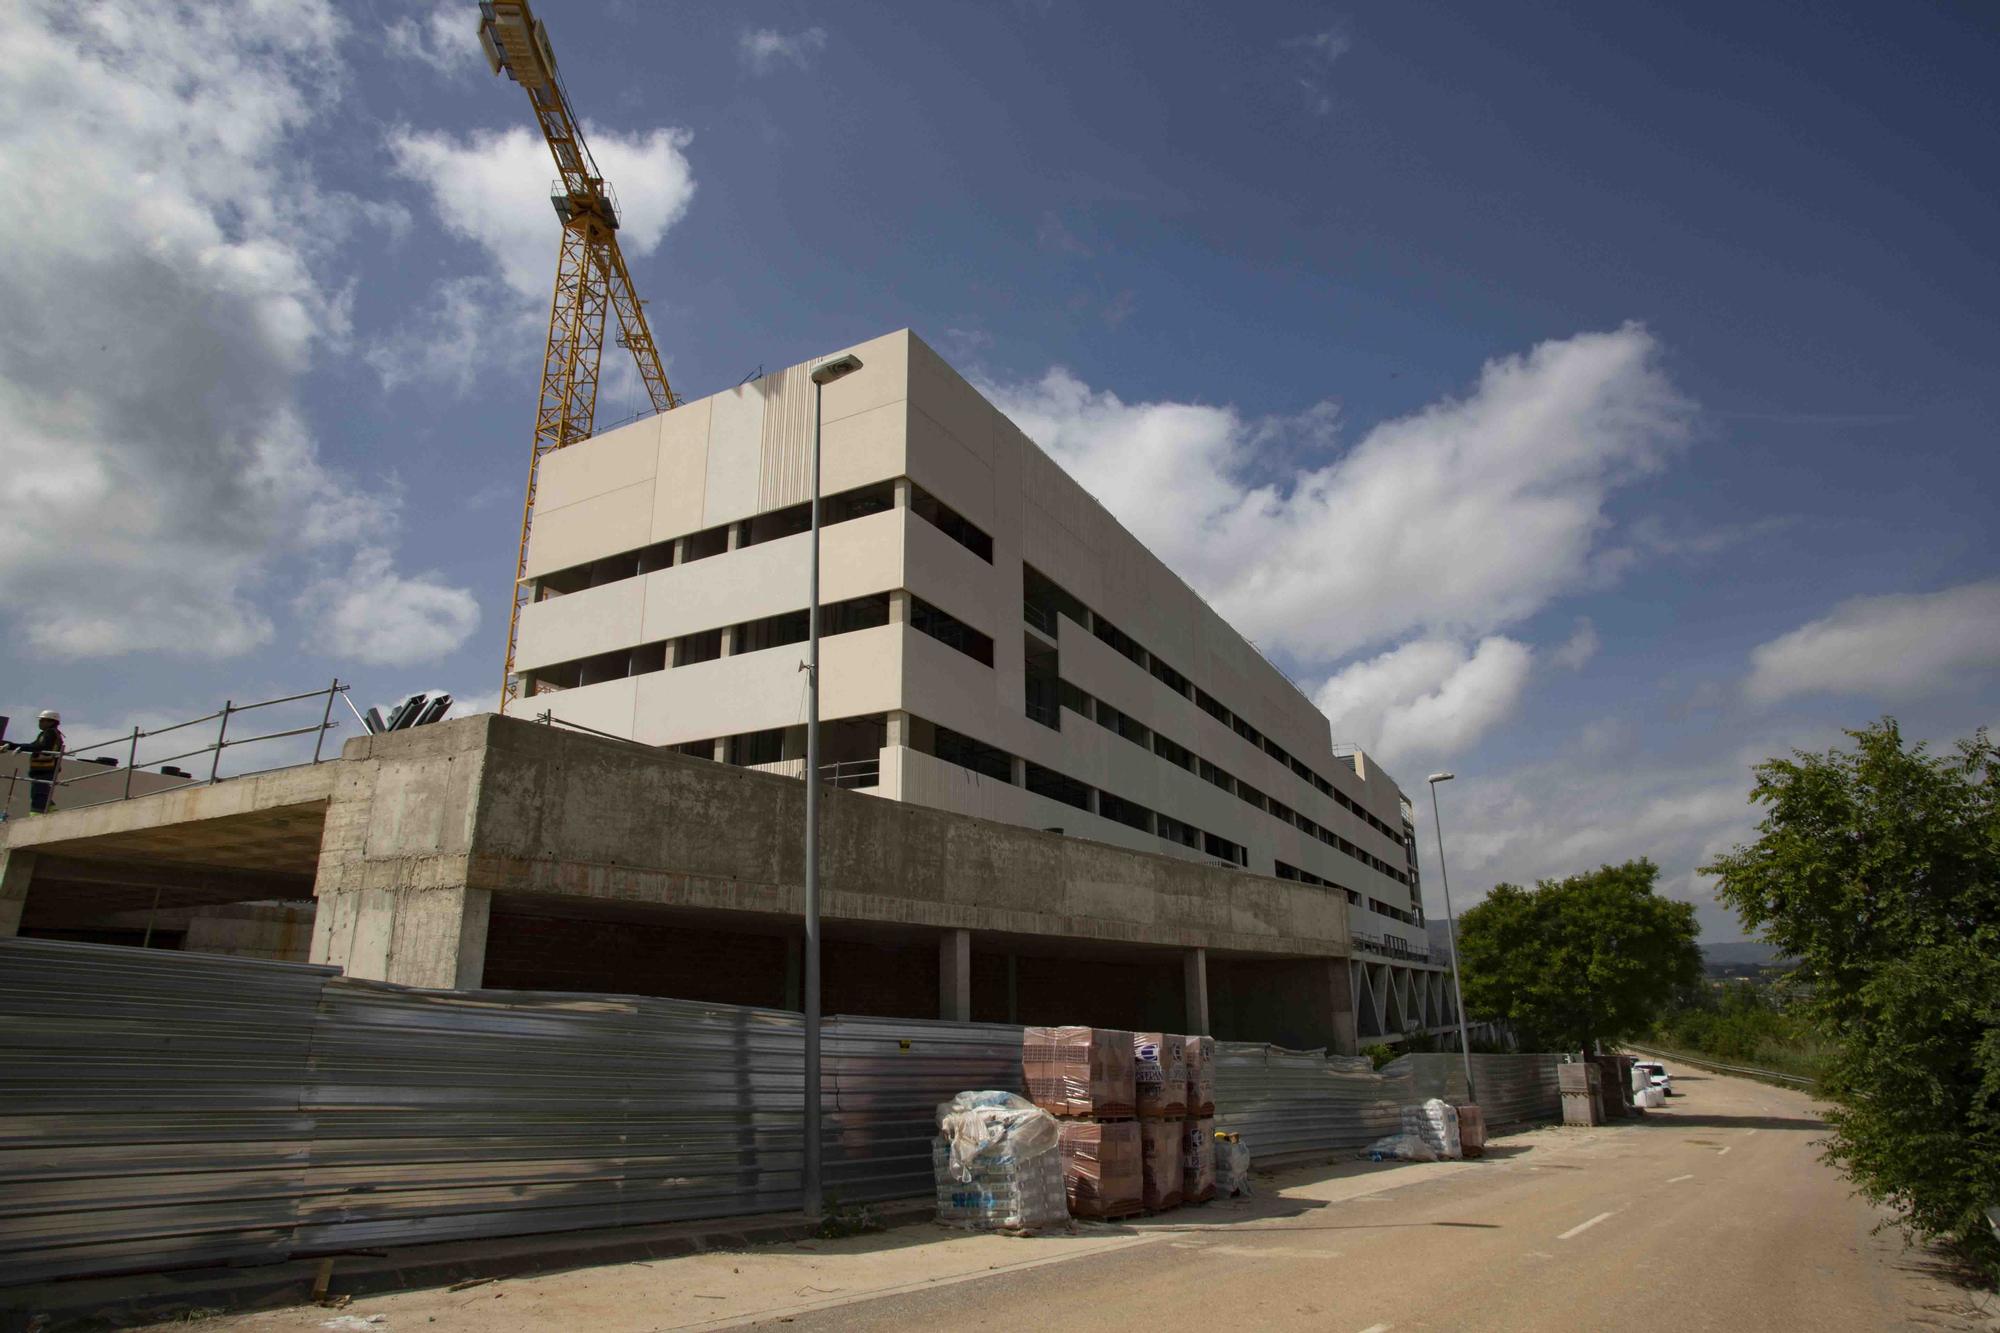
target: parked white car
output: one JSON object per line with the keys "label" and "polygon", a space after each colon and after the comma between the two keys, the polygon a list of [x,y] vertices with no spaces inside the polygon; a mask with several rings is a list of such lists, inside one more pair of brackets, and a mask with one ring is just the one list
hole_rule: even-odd
{"label": "parked white car", "polygon": [[1664,1097],[1673,1097],[1672,1076],[1663,1065],[1655,1061],[1636,1061],[1633,1066],[1634,1072],[1645,1073],[1649,1085],[1660,1089]]}

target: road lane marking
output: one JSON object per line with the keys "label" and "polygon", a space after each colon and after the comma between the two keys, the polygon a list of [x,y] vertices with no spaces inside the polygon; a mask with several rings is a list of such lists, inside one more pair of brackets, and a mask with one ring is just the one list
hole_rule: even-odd
{"label": "road lane marking", "polygon": [[1614,1212],[1604,1212],[1555,1237],[1560,1241],[1568,1240],[1613,1216]]}
{"label": "road lane marking", "polygon": [[1393,1326],[1386,1323],[1379,1323],[1362,1330],[1361,1333],[1388,1333]]}
{"label": "road lane marking", "polygon": [[1719,1149],[1718,1156],[1727,1154],[1734,1145],[1726,1145]]}
{"label": "road lane marking", "polygon": [[1666,1183],[1677,1183],[1695,1178],[1693,1174],[1689,1173],[1670,1178]]}

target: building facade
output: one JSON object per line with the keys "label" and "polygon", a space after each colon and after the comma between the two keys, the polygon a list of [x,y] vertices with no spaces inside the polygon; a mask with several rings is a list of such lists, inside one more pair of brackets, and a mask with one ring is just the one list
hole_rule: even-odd
{"label": "building facade", "polygon": [[[1374,994],[1436,995],[1425,941],[1409,805],[1398,785],[1355,748],[1333,746],[1327,721],[1310,700],[931,348],[906,330],[852,348],[863,368],[823,389],[822,771],[829,782],[892,799],[1301,882],[1345,899],[1356,960],[1395,971],[1355,979],[1363,1036],[1435,1024],[1431,1003],[1386,1002],[1370,1022]],[[542,466],[515,662],[524,689],[510,715],[542,716],[723,763],[796,774],[803,770],[813,363],[787,369],[551,454]]]}

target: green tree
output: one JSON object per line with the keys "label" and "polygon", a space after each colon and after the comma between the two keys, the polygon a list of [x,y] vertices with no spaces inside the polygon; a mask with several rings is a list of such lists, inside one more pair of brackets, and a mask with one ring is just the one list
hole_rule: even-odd
{"label": "green tree", "polygon": [[1798,1007],[1834,1041],[1820,1091],[1834,1100],[1828,1158],[1844,1170],[1867,1197],[1897,1209],[1912,1233],[1957,1243],[1992,1272],[2000,1272],[2000,1250],[1984,1224],[1983,1209],[2000,1203],[2000,756],[1984,729],[1943,756],[1904,742],[1892,718],[1849,734],[1855,746],[1760,764],[1751,799],[1765,807],[1759,838],[1703,868],[1721,879],[1720,897],[1766,939],[1801,960],[1791,983]]}
{"label": "green tree", "polygon": [[1593,1048],[1595,1043],[1637,1035],[1650,1029],[1678,988],[1694,984],[1702,975],[1694,908],[1656,896],[1657,866],[1643,859],[1559,880],[1543,880],[1533,890],[1503,883],[1459,920],[1458,937],[1468,1016],[1509,1022],[1527,1050]]}

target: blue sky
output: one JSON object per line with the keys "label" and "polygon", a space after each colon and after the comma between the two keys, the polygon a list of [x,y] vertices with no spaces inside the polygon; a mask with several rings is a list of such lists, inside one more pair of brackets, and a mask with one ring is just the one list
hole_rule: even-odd
{"label": "blue sky", "polygon": [[[1893,712],[1912,734],[1946,741],[2000,718],[2000,564],[1988,515],[2000,476],[1997,20],[1976,6],[1159,6],[1038,3],[893,6],[550,4],[539,11],[626,215],[626,251],[677,388],[690,397],[906,324],[944,351],[1239,624],[1410,788],[1448,764],[1448,833],[1459,892],[1649,853],[1717,940],[1741,935],[1693,867],[1749,831],[1748,764]],[[523,92],[489,74],[474,45],[475,4],[106,4],[8,7],[0,182],[17,202],[0,253],[0,408],[14,427],[0,447],[11,521],[0,533],[0,711],[62,706],[76,741],[342,676],[367,703],[432,686],[484,698],[495,691],[556,224]],[[641,403],[623,370],[608,380],[600,421]]]}

